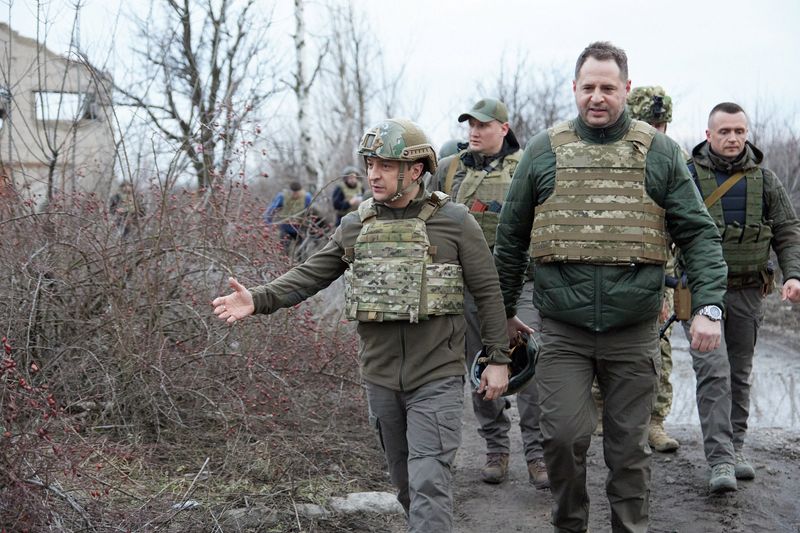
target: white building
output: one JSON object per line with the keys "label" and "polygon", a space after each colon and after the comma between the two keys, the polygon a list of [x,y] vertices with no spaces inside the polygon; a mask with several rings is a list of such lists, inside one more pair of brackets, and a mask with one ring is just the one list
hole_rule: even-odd
{"label": "white building", "polygon": [[12,189],[24,199],[30,199],[37,205],[42,205],[50,196],[75,191],[95,192],[106,198],[113,183],[115,155],[111,101],[112,83],[108,75],[85,64],[77,58],[67,58],[57,55],[33,39],[21,36],[6,24],[0,22],[0,181],[0,186]]}

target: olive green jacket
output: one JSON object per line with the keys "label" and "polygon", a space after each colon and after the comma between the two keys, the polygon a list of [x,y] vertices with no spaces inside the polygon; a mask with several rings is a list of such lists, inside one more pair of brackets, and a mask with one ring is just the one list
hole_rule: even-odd
{"label": "olive green jacket", "polygon": [[[362,375],[366,381],[398,391],[413,390],[433,380],[465,374],[464,348],[466,324],[463,315],[444,315],[413,323],[398,321],[376,322],[359,322],[357,329],[360,338],[359,351]],[[463,205],[447,202],[426,222],[430,245],[436,247],[435,262],[462,265],[465,284],[477,302],[483,342],[493,362],[508,363],[508,340],[499,282],[490,251],[480,228]],[[268,284],[252,289],[256,312],[269,314],[281,308],[294,306],[324,288],[344,273],[348,265],[343,259],[346,248],[353,247],[362,227],[358,212],[347,214],[326,246],[303,263]],[[378,219],[399,219],[416,217],[429,194],[424,189],[407,207],[395,209],[376,203]]]}
{"label": "olive green jacket", "polygon": [[[800,222],[784,187],[774,172],[760,165],[763,159],[763,153],[748,141],[743,158],[736,158],[738,163],[727,168],[722,168],[714,163],[707,141],[703,141],[692,150],[693,163],[704,167],[713,173],[717,171],[728,176],[740,170],[745,171],[758,167],[763,171],[763,204],[762,218],[765,224],[769,224],[774,234],[770,245],[775,252],[785,281],[794,278],[800,280]],[[720,227],[724,226],[724,221],[718,221]]]}
{"label": "olive green jacket", "polygon": [[[658,318],[664,291],[664,267],[657,265],[635,265],[615,266],[559,262],[537,263],[534,290],[534,303],[543,316],[601,332]],[[657,133],[647,154],[645,174],[645,188],[649,196],[666,211],[665,218],[668,232],[685,256],[694,309],[711,304],[722,307],[726,284],[727,268],[722,257],[719,234],[692,181],[680,149],[676,143],[661,133]],[[500,219],[494,253],[508,318],[514,316],[527,265],[531,231],[536,207],[544,202],[554,191],[556,158],[550,144],[548,133],[544,131],[536,135],[529,143],[515,173]],[[574,121],[577,134],[586,141],[596,143],[615,142],[624,136],[630,125],[629,115],[625,111],[616,123],[605,128],[590,128],[578,116]]]}

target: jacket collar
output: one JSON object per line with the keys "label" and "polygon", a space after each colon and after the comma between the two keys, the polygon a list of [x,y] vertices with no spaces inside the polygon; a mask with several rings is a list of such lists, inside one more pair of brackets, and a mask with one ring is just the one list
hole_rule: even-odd
{"label": "jacket collar", "polygon": [[608,126],[601,128],[595,128],[588,126],[579,115],[574,119],[574,123],[576,132],[581,139],[596,144],[602,144],[615,142],[623,138],[628,131],[632,120],[625,109],[616,122]]}

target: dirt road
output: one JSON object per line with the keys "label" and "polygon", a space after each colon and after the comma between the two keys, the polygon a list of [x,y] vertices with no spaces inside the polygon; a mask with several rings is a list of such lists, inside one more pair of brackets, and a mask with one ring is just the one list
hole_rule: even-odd
{"label": "dirt road", "polygon": [[[676,330],[673,342],[675,353],[672,379],[675,392],[673,411],[667,420],[667,429],[683,443],[677,454],[653,454],[653,480],[651,496],[651,531],[657,533],[800,533],[800,342],[786,335],[763,330],[757,351],[753,380],[752,416],[747,449],[750,460],[756,467],[756,480],[740,483],[738,492],[720,496],[709,495],[707,491],[707,470],[694,400],[694,376],[682,331]],[[498,487],[485,484],[479,480],[479,469],[483,462],[484,444],[475,431],[475,420],[470,409],[466,409],[463,445],[459,452],[455,477],[456,531],[462,533],[552,532],[549,516],[552,500],[548,491],[539,491],[529,484],[518,427],[512,429],[512,454],[509,480]],[[601,439],[594,436],[589,455],[590,528],[593,533],[610,531],[610,516],[604,489],[606,470],[603,460]],[[516,407],[512,406],[512,416],[517,419]]]}

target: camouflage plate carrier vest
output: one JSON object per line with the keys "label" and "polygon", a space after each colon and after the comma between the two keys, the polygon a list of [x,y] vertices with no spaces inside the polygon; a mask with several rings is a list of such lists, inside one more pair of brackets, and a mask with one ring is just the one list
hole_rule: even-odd
{"label": "camouflage plate carrier vest", "polygon": [[[363,196],[363,187],[361,183],[357,183],[357,185],[355,188],[351,188],[343,183],[340,185],[340,189],[342,192],[345,200],[348,202],[357,196]],[[357,208],[349,207],[345,209],[337,210],[337,214],[342,217]]]}
{"label": "camouflage plate carrier vest", "polygon": [[596,264],[665,264],[667,257],[667,242],[663,209],[648,196],[644,185],[646,156],[656,131],[644,122],[633,120],[629,130],[621,140],[607,144],[592,144],[579,139],[572,122],[561,123],[548,130],[551,145],[556,157],[555,191],[543,204],[537,207],[532,236],[532,255],[539,262],[576,262]]}
{"label": "camouflage plate carrier vest", "polygon": [[298,223],[302,217],[303,213],[306,208],[305,202],[306,198],[306,191],[302,188],[299,192],[300,194],[298,198],[294,198],[292,195],[293,191],[287,190],[283,192],[283,205],[280,211],[281,222],[286,223]]}
{"label": "camouflage plate carrier vest", "polygon": [[[472,209],[476,199],[487,205],[494,201],[502,206],[511,183],[513,174],[521,158],[522,149],[491,162],[489,171],[473,168],[467,168],[466,173],[459,187],[455,200],[458,203],[465,204],[482,229],[486,240],[490,247],[494,246],[496,234],[500,213],[488,210],[479,212]],[[462,152],[455,157],[460,159]]]}
{"label": "camouflage plate carrier vest", "polygon": [[[743,179],[746,180],[746,193],[745,222],[743,226],[737,222],[725,226],[722,204],[719,200],[707,209],[715,221],[722,237],[723,256],[728,266],[728,277],[744,276],[751,274],[759,274],[766,271],[770,253],[770,246],[773,235],[771,227],[762,222],[764,174],[760,168],[753,168],[746,172]],[[707,198],[719,186],[715,174],[709,169],[695,163],[699,187],[703,197]]]}
{"label": "camouflage plate carrier vest", "polygon": [[358,212],[362,223],[362,228],[353,248],[346,249],[344,258],[350,265],[345,274],[345,314],[348,319],[364,322],[381,321],[406,321],[414,323],[432,316],[463,313],[463,301],[464,285],[461,265],[431,262],[437,250],[430,245],[425,222],[450,198],[443,193],[434,192],[414,219],[379,220],[371,198],[360,204]]}

